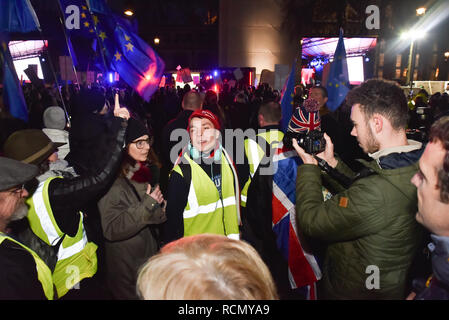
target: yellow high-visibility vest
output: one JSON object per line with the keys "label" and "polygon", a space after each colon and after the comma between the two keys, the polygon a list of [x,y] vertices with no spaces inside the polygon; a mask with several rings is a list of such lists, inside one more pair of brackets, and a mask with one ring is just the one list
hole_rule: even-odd
{"label": "yellow high-visibility vest", "polygon": [[8,236],[0,232],[0,246],[4,240],[8,240],[17,244],[22,247],[31,254],[35,262],[38,276],[38,280],[39,280],[42,286],[45,295],[48,300],[54,300],[54,291],[52,275],[51,271],[42,259],[32,250],[23,244]]}
{"label": "yellow high-visibility vest", "polygon": [[66,294],[70,289],[79,283],[82,279],[92,277],[97,272],[97,258],[96,253],[97,245],[91,242],[88,242],[83,223],[83,216],[81,212],[79,214],[80,218],[77,232],[75,236],[71,237],[61,231],[54,218],[49,200],[48,191],[49,182],[55,178],[52,177],[40,183],[37,189],[26,201],[29,207],[28,216],[29,223],[32,230],[37,236],[50,246],[55,246],[62,240],[59,246],[56,265],[52,275],[54,284],[59,298]]}
{"label": "yellow high-visibility vest", "polygon": [[[218,190],[214,183],[203,169],[185,153],[183,155],[190,165],[191,171],[191,177],[188,201],[183,213],[184,229],[184,236],[207,233],[220,234],[235,239],[240,239],[239,233],[240,215],[238,184],[237,175],[227,152],[222,148],[221,159],[221,181],[222,197],[220,197]],[[182,176],[184,175],[178,163],[173,169]]]}
{"label": "yellow high-visibility vest", "polygon": [[241,206],[246,208],[247,195],[251,180],[255,173],[260,163],[268,150],[263,150],[260,145],[257,141],[259,139],[263,139],[273,148],[277,148],[278,144],[283,140],[284,133],[278,130],[269,130],[260,133],[256,135],[256,140],[249,138],[245,139],[244,146],[245,154],[249,162],[249,167],[250,175],[243,188],[241,192]]}

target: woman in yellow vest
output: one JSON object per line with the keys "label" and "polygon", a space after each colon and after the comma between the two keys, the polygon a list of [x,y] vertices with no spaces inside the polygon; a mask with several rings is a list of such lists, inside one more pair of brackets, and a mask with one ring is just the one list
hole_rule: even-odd
{"label": "woman in yellow vest", "polygon": [[52,300],[54,296],[52,277],[51,271],[45,263],[40,259],[36,253],[26,246],[7,234],[7,227],[10,222],[16,220],[23,218],[27,213],[27,208],[24,200],[28,195],[28,191],[24,188],[24,184],[39,174],[37,166],[22,163],[5,157],[0,157],[0,196],[0,300],[48,299]]}
{"label": "woman in yellow vest", "polygon": [[197,110],[190,116],[188,130],[190,141],[179,157],[170,175],[167,191],[167,206],[166,211],[167,219],[163,231],[163,239],[165,243],[190,235],[208,233],[225,235],[230,238],[239,239],[240,210],[238,177],[232,161],[229,155],[219,142],[220,135],[219,131],[220,127],[217,116],[208,110]]}

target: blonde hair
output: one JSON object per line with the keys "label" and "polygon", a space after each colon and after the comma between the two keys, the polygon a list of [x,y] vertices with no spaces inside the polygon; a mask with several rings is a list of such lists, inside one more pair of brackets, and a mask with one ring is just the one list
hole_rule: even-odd
{"label": "blonde hair", "polygon": [[202,234],[182,238],[168,244],[162,248],[160,253],[152,257],[142,266],[138,276],[137,285],[138,296],[146,300],[263,300],[278,299],[273,279],[267,267],[254,248],[244,241],[230,239],[222,235]]}

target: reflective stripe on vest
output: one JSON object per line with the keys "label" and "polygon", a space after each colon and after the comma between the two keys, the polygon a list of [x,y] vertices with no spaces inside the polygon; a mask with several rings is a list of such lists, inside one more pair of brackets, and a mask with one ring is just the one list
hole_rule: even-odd
{"label": "reflective stripe on vest", "polygon": [[48,189],[49,183],[56,177],[52,177],[40,183],[36,191],[26,201],[29,206],[28,217],[31,229],[36,235],[50,246],[54,246],[59,243],[60,239],[64,237],[59,246],[57,255],[58,259],[53,274],[53,279],[59,298],[66,294],[71,288],[85,278],[91,277],[96,273],[97,269],[96,245],[92,243],[88,242],[83,224],[83,216],[80,211],[79,216],[80,216],[78,230],[75,236],[71,237],[61,231],[54,218],[48,195]]}
{"label": "reflective stripe on vest", "polygon": [[26,246],[12,238],[0,232],[0,245],[4,240],[8,240],[17,244],[22,247],[31,254],[35,262],[38,279],[42,286],[45,295],[48,300],[54,300],[54,290],[51,270],[48,267],[45,263],[36,253]]}
{"label": "reflective stripe on vest", "polygon": [[59,248],[58,253],[58,259],[53,274],[53,280],[59,297],[61,297],[67,293],[70,289],[78,284],[82,279],[92,277],[97,272],[97,258],[96,253],[97,245],[91,242],[88,242],[85,230],[83,224],[83,218],[81,214],[78,231],[75,237],[70,237],[66,235]]}
{"label": "reflective stripe on vest", "polygon": [[[58,252],[58,261],[69,258],[74,255],[83,250],[87,243],[87,237],[83,225],[83,218],[80,214],[80,220],[79,224],[78,231],[75,237],[70,237],[66,236],[60,246]],[[79,235],[81,235],[81,239],[79,239]]]}
{"label": "reflective stripe on vest", "polygon": [[[198,164],[191,160],[187,153],[183,155],[188,161],[192,170],[188,200],[187,204],[183,213],[184,225],[184,236],[203,233],[209,233],[222,234],[234,239],[239,239],[240,210],[239,205],[238,181],[236,173],[228,154],[223,150],[221,159],[222,185],[222,191],[223,199],[220,199],[218,191],[214,183],[210,178]],[[182,171],[177,164],[173,170],[182,175]]]}
{"label": "reflective stripe on vest", "polygon": [[249,164],[250,175],[245,183],[243,188],[241,192],[241,206],[246,208],[247,195],[251,180],[255,173],[263,158],[268,150],[263,150],[258,142],[261,138],[273,148],[277,148],[278,144],[283,140],[284,133],[278,130],[267,130],[269,131],[264,131],[256,135],[256,140],[249,138],[246,139],[244,143],[245,153],[248,160]]}
{"label": "reflective stripe on vest", "polygon": [[61,238],[63,234],[59,228],[51,212],[51,208],[49,204],[48,193],[48,188],[49,182],[54,178],[50,178],[40,183],[38,187],[31,197],[27,198],[26,201],[30,208],[27,216],[32,230],[38,237],[51,246],[56,245]]}

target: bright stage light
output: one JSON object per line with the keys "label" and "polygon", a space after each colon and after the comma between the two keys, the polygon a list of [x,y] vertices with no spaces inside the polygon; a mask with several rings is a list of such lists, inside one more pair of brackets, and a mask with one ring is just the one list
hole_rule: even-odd
{"label": "bright stage light", "polygon": [[426,32],[425,32],[421,30],[408,30],[410,31],[403,32],[401,35],[401,39],[405,40],[409,39],[410,40],[415,40],[424,38],[426,36]]}

